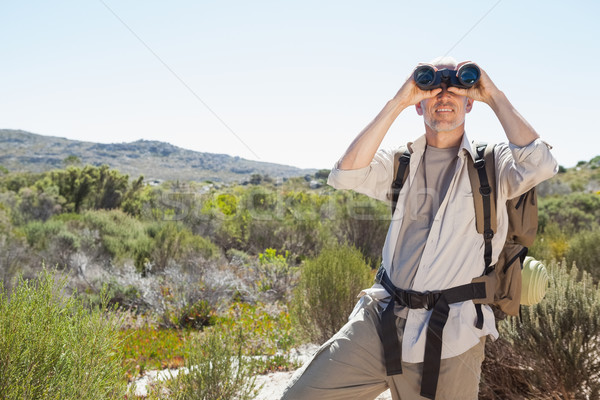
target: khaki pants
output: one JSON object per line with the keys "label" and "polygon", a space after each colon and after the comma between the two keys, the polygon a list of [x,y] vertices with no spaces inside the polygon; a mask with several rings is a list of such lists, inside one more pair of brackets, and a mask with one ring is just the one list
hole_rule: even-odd
{"label": "khaki pants", "polygon": [[[417,400],[426,399],[419,395],[420,391],[422,364],[402,363],[403,374],[391,376],[386,376],[384,353],[378,330],[380,319],[377,301],[368,298],[364,307],[344,327],[322,346],[308,362],[293,375],[283,395],[281,400],[311,400],[358,399],[371,400],[390,387],[393,400]],[[442,360],[436,396],[436,400],[477,400],[482,363],[484,356],[485,337],[479,344],[459,356]]]}

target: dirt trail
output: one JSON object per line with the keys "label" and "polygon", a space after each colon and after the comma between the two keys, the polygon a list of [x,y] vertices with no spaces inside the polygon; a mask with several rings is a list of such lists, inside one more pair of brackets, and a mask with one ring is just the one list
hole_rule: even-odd
{"label": "dirt trail", "polygon": [[[281,396],[289,380],[293,374],[293,370],[288,372],[275,372],[256,376],[256,387],[263,386],[254,400],[278,400]],[[136,387],[135,394],[138,396],[147,396],[147,387],[151,382],[164,380],[181,372],[186,373],[187,368],[181,368],[177,370],[149,371],[143,376],[134,381]],[[301,345],[298,349],[293,349],[290,353],[291,357],[295,359],[301,364],[306,363],[318,348],[318,345]],[[374,400],[391,400],[391,395],[388,389]]]}

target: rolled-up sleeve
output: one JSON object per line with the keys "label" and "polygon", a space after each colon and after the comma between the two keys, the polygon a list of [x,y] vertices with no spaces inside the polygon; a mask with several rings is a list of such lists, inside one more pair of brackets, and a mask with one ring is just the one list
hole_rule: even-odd
{"label": "rolled-up sleeve", "polygon": [[495,155],[497,162],[497,175],[499,179],[497,183],[499,191],[508,199],[515,198],[543,181],[549,179],[557,173],[558,169],[558,164],[551,152],[551,146],[540,139],[536,139],[527,146],[520,147],[513,144],[497,146]]}
{"label": "rolled-up sleeve", "polygon": [[349,189],[383,201],[388,201],[387,197],[393,177],[393,152],[385,150],[379,150],[372,161],[369,166],[363,168],[351,170],[343,170],[338,168],[339,162],[337,162],[328,177],[328,184],[337,189]]}

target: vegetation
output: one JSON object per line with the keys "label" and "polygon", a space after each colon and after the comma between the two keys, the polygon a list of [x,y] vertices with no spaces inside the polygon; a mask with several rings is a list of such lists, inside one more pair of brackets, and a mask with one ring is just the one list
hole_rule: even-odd
{"label": "vegetation", "polygon": [[[308,340],[320,343],[337,331],[346,321],[361,289],[371,286],[389,223],[389,206],[348,191],[336,191],[324,184],[329,171],[283,181],[255,172],[245,184],[171,182],[150,186],[141,178],[133,180],[113,168],[84,165],[85,157],[65,157],[63,169],[38,173],[16,173],[0,167],[0,369],[0,398],[86,398],[85,390],[95,390],[93,398],[123,398],[127,383],[151,369],[188,366],[188,372],[154,388],[147,398],[190,398],[192,391],[203,391],[206,399],[254,396],[250,376],[268,371],[291,370],[299,365],[289,357],[290,350]],[[598,398],[598,339],[600,335],[598,284],[600,280],[600,169],[599,158],[565,170],[539,188],[540,224],[538,238],[529,253],[549,265],[552,278],[547,297],[537,306],[523,309],[523,318],[501,322],[502,340],[487,344],[481,398]],[[53,277],[40,267],[44,264],[57,268]],[[81,378],[83,368],[94,372]],[[241,389],[235,394],[230,389],[235,385]],[[217,388],[215,381],[227,382]],[[75,347],[83,341],[91,345]],[[56,365],[51,371],[46,362]]]}
{"label": "vegetation", "polygon": [[600,280],[600,250],[596,243],[600,236],[600,193],[584,193],[576,192],[567,195],[542,198],[539,202],[539,232],[534,246],[530,249],[533,256],[539,259],[548,260],[559,260],[566,259],[568,266],[576,262],[579,267],[591,274],[596,283]]}
{"label": "vegetation", "polygon": [[9,296],[4,290],[0,290],[0,399],[122,399],[126,392],[125,372],[115,352],[119,345],[119,320],[113,315],[106,312],[107,308],[86,309],[76,296],[66,297],[61,296],[65,281],[56,281],[50,272],[43,270],[38,281],[28,282],[20,278]]}
{"label": "vegetation", "polygon": [[254,398],[255,380],[252,376],[252,362],[241,355],[244,341],[242,330],[234,336],[215,330],[189,342],[186,351],[186,363],[187,373],[180,373],[167,384],[166,396],[162,393],[157,397],[162,398],[181,400],[211,399],[234,400],[249,400]]}
{"label": "vegetation", "polygon": [[324,249],[318,257],[306,261],[303,267],[301,278],[296,289],[292,309],[297,326],[303,330],[310,340],[320,343],[325,341],[339,330],[346,322],[357,300],[357,295],[361,289],[370,286],[373,276],[361,253],[357,249],[344,245]]}
{"label": "vegetation", "polygon": [[499,325],[502,341],[487,346],[488,355],[484,369],[484,381],[481,386],[484,399],[506,398],[573,399],[597,399],[600,395],[600,292],[588,273],[581,274],[576,268],[569,269],[565,263],[552,262],[549,266],[550,280],[547,295],[538,305],[522,308],[522,319],[510,318]]}
{"label": "vegetation", "polygon": [[149,370],[183,367],[185,340],[189,338],[189,332],[181,330],[165,329],[157,329],[149,326],[145,326],[141,328],[131,329],[125,329],[120,332],[120,336],[122,341],[120,346],[121,352],[120,356],[126,369],[127,378],[131,379],[137,376],[142,375]]}

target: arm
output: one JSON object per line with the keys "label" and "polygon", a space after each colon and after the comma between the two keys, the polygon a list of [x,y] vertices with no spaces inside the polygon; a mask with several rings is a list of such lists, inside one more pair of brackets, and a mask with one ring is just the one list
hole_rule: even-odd
{"label": "arm", "polygon": [[502,91],[499,90],[491,80],[485,71],[481,70],[481,75],[479,83],[470,89],[462,89],[454,87],[448,88],[448,91],[480,101],[489,105],[496,115],[501,124],[510,143],[520,147],[527,146],[539,137],[539,136],[532,126],[523,118],[513,106]]}
{"label": "arm", "polygon": [[557,172],[557,165],[556,161],[550,152],[550,146],[539,140],[539,136],[532,126],[522,117],[512,105],[502,91],[498,89],[485,72],[481,69],[481,77],[479,82],[475,87],[468,89],[461,89],[451,86],[448,91],[471,98],[477,101],[486,102],[494,112],[501,123],[511,145],[500,145],[495,148],[496,171],[498,190],[504,198],[513,198],[525,192],[534,186],[551,177]]}
{"label": "arm", "polygon": [[411,73],[410,77],[406,81],[395,96],[388,102],[371,123],[368,124],[359,134],[350,145],[338,163],[338,168],[342,170],[350,170],[363,168],[368,166],[374,158],[375,154],[393,122],[404,109],[425,99],[436,96],[442,89],[437,89],[429,91],[423,91],[416,86]]}

